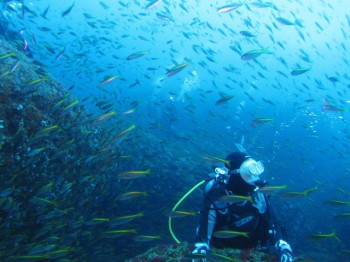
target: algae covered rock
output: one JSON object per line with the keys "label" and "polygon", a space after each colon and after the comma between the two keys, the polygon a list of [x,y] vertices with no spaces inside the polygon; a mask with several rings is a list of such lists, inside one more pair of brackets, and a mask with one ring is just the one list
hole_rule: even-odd
{"label": "algae covered rock", "polygon": [[[14,261],[23,259],[41,261],[49,259],[74,258],[85,262],[91,255],[83,243],[94,243],[101,229],[97,227],[88,227],[83,224],[93,214],[99,212],[99,207],[104,201],[104,195],[111,183],[109,176],[118,163],[115,159],[119,152],[118,147],[109,148],[108,155],[100,151],[104,146],[99,134],[100,127],[91,124],[87,111],[78,99],[45,71],[41,64],[36,62],[11,43],[0,38],[0,171],[1,175],[0,186],[0,230],[3,234],[0,243],[0,261]],[[107,164],[101,171],[101,163]],[[95,244],[96,250],[100,249],[99,245]],[[114,185],[117,191],[119,185]]]}
{"label": "algae covered rock", "polygon": [[[194,257],[191,254],[194,246],[184,242],[185,243],[166,245],[158,245],[150,249],[144,253],[136,256],[133,258],[126,261],[128,262],[182,262],[191,262]],[[207,261],[218,261],[222,262],[229,261],[248,261],[253,262],[270,261],[269,255],[249,249],[245,250],[231,249],[217,249],[213,248],[210,253],[206,257]]]}

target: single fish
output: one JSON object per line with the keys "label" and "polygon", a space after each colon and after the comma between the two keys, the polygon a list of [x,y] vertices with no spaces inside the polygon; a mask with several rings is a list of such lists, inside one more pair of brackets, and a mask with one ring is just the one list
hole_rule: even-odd
{"label": "single fish", "polygon": [[347,111],[347,109],[343,108],[340,107],[333,104],[330,104],[324,97],[322,100],[324,104],[322,107],[322,109],[327,111],[342,112]]}
{"label": "single fish", "polygon": [[215,105],[221,105],[227,102],[233,98],[235,96],[231,95],[226,95],[228,96],[224,96],[215,102]]}
{"label": "single fish", "polygon": [[293,198],[306,196],[307,195],[303,192],[293,191],[289,192],[282,193],[282,196],[286,197],[290,197]]}
{"label": "single fish", "polygon": [[107,145],[107,147],[109,147],[115,143],[117,141],[119,141],[133,130],[136,126],[134,123],[133,125],[132,125],[126,129],[115,135]]}
{"label": "single fish", "polygon": [[[350,196],[350,192],[345,190],[341,188],[337,188],[338,191],[346,195]],[[350,169],[346,169],[347,172],[350,172]]]}
{"label": "single fish", "polygon": [[243,5],[241,4],[234,4],[236,3],[233,4],[225,5],[218,8],[217,7],[217,12],[220,13],[224,13],[232,11],[236,9],[241,6]]}
{"label": "single fish", "polygon": [[100,108],[104,105],[109,104],[107,103],[112,103],[112,100],[102,100],[104,101],[100,101],[96,103],[96,106]]}
{"label": "single fish", "polygon": [[10,74],[12,72],[9,70],[7,70],[1,74],[0,77],[1,78],[6,76]]}
{"label": "single fish", "polygon": [[112,225],[110,226],[115,226],[124,224],[129,222],[137,218],[143,217],[145,213],[141,212],[137,214],[124,216],[118,217],[112,220],[110,224]]}
{"label": "single fish", "polygon": [[48,135],[52,132],[61,130],[59,126],[57,125],[52,125],[54,126],[50,126],[42,129],[38,131],[32,139],[36,139],[36,138]]}
{"label": "single fish", "polygon": [[137,231],[134,229],[121,230],[123,229],[119,230],[114,230],[104,231],[101,236],[101,237],[106,238],[116,238],[122,236],[126,234],[137,234]]}
{"label": "single fish", "polygon": [[85,225],[90,226],[98,225],[99,224],[103,223],[110,222],[110,219],[108,218],[94,218],[90,220],[85,223]]}
{"label": "single fish", "polygon": [[70,104],[64,108],[63,109],[61,112],[63,114],[65,114],[72,109],[75,105],[79,104],[79,100],[77,99]]}
{"label": "single fish", "polygon": [[327,104],[325,105],[323,105],[322,108],[323,110],[337,112],[343,112],[347,111],[346,109],[335,105]]}
{"label": "single fish", "polygon": [[139,242],[147,242],[155,240],[157,240],[161,239],[161,236],[157,235],[154,236],[150,235],[139,235],[134,237],[134,241]]}
{"label": "single fish", "polygon": [[61,52],[57,54],[57,56],[55,58],[56,61],[60,60],[64,54],[65,50],[65,48],[63,48]]}
{"label": "single fish", "polygon": [[258,189],[257,191],[265,194],[274,194],[281,191],[281,190],[285,190],[287,187],[287,185],[283,185],[281,186],[265,186]]}
{"label": "single fish", "polygon": [[305,102],[309,103],[314,102],[315,102],[315,99],[306,99]]}
{"label": "single fish", "polygon": [[189,12],[189,10],[183,5],[185,4],[179,3],[180,8],[184,10],[185,12]]}
{"label": "single fish", "polygon": [[309,194],[318,190],[318,186],[316,186],[314,187],[303,191],[306,195],[310,195]]}
{"label": "single fish", "polygon": [[350,202],[338,200],[329,200],[324,202],[325,205],[338,206],[350,206]]}
{"label": "single fish", "polygon": [[11,52],[7,54],[5,54],[0,56],[0,60],[10,57],[12,57],[16,56],[15,52]]}
{"label": "single fish", "polygon": [[101,81],[98,86],[100,87],[105,85],[109,83],[118,78],[119,78],[119,75],[116,75],[112,76],[107,76],[104,78],[105,79]]}
{"label": "single fish", "polygon": [[14,190],[14,188],[8,188],[4,190],[3,189],[0,193],[0,197],[2,197],[0,198],[7,197],[12,194],[12,193]]}
{"label": "single fish", "polygon": [[113,106],[112,102],[111,104],[108,104],[102,107],[101,106],[101,110],[107,111],[105,110],[109,111]]}
{"label": "single fish", "polygon": [[161,2],[163,0],[150,0],[150,3],[146,5],[145,9],[148,10],[153,8]]}
{"label": "single fish", "polygon": [[38,190],[36,194],[39,195],[43,195],[49,192],[50,191],[51,191],[53,184],[53,182],[51,182],[46,185],[42,187]]}
{"label": "single fish", "polygon": [[217,200],[222,201],[233,204],[233,203],[237,203],[245,201],[253,202],[251,197],[247,196],[235,195],[226,195],[221,197]]}
{"label": "single fish", "polygon": [[116,113],[115,111],[111,111],[111,112],[104,114],[96,118],[92,121],[92,124],[95,125],[99,124],[104,121],[114,116]]}
{"label": "single fish", "polygon": [[286,192],[282,193],[282,196],[289,197],[302,197],[307,196],[311,193],[319,189],[318,188],[317,186],[303,191],[298,191]]}
{"label": "single fish", "polygon": [[50,252],[46,254],[48,256],[49,260],[57,259],[63,257],[64,257],[68,255],[68,253],[72,252],[72,249],[68,248],[63,249]]}
{"label": "single fish", "polygon": [[147,170],[137,171],[132,170],[134,171],[126,171],[121,173],[117,175],[119,179],[133,179],[145,176],[145,175],[149,175],[150,173],[150,169]]}
{"label": "single fish", "polygon": [[20,64],[20,61],[17,61],[12,67],[10,71],[12,73],[17,69]]}
{"label": "single fish", "polygon": [[285,18],[279,17],[277,17],[276,20],[280,23],[284,25],[291,26],[291,25],[295,25],[295,23]]}
{"label": "single fish", "polygon": [[208,162],[213,163],[224,163],[228,165],[231,163],[229,162],[231,161],[227,160],[213,156],[204,156],[203,159]]}
{"label": "single fish", "polygon": [[136,59],[143,56],[147,54],[149,54],[149,52],[145,51],[139,51],[141,52],[136,52],[130,55],[125,59],[130,60]]}
{"label": "single fish", "polygon": [[337,238],[337,236],[336,232],[331,232],[333,233],[325,234],[321,233],[309,235],[307,238],[311,240],[326,239],[333,238]]}
{"label": "single fish", "polygon": [[41,152],[47,148],[43,147],[42,148],[38,148],[31,150],[28,154],[29,157],[33,157],[40,153]]}
{"label": "single fish", "polygon": [[350,212],[346,212],[348,213],[343,213],[335,215],[334,218],[338,219],[349,218],[350,218]]}
{"label": "single fish", "polygon": [[64,11],[62,12],[61,16],[64,17],[68,15],[71,11],[73,8],[75,4],[75,2],[73,2],[73,4]]}
{"label": "single fish", "polygon": [[22,87],[25,88],[31,87],[37,84],[46,80],[48,79],[45,77],[42,78],[39,78],[31,81],[27,83]]}
{"label": "single fish", "polygon": [[224,238],[224,239],[228,238],[232,238],[236,237],[241,236],[248,238],[249,238],[249,232],[244,232],[228,230],[221,230],[213,233],[213,236],[217,238]]}
{"label": "single fish", "polygon": [[332,77],[327,77],[328,80],[334,83],[339,82],[339,78],[334,76]]}
{"label": "single fish", "polygon": [[39,245],[32,248],[31,247],[30,254],[32,255],[36,255],[46,253],[51,251],[57,248],[58,246],[54,244],[50,245]]}
{"label": "single fish", "polygon": [[48,43],[44,43],[44,47],[52,54],[55,54],[56,53],[55,49],[51,47]]}
{"label": "single fish", "polygon": [[291,71],[291,75],[296,76],[303,74],[309,71],[311,68],[297,68]]}
{"label": "single fish", "polygon": [[23,19],[25,15],[25,11],[28,10],[29,10],[24,4],[24,0],[19,1],[21,2],[21,8],[20,17]]}
{"label": "single fish", "polygon": [[109,6],[108,5],[101,1],[99,1],[99,4],[105,9],[109,9]]}
{"label": "single fish", "polygon": [[273,3],[269,2],[252,2],[251,5],[257,8],[272,8],[276,10],[278,10],[276,6]]}
{"label": "single fish", "polygon": [[246,61],[255,59],[259,57],[260,55],[265,54],[273,54],[267,49],[269,48],[263,48],[265,49],[252,50],[247,52],[242,55],[241,54],[241,59]]}
{"label": "single fish", "polygon": [[196,216],[197,214],[196,212],[192,212],[184,211],[177,210],[175,211],[171,211],[168,216],[168,217],[177,218],[191,216]]}
{"label": "single fish", "polygon": [[69,90],[73,90],[76,84],[76,82],[75,82],[67,89]]}
{"label": "single fish", "polygon": [[121,113],[124,115],[128,115],[131,114],[135,112],[136,108],[132,108],[127,110]]}
{"label": "single fish", "polygon": [[250,123],[250,125],[254,127],[257,126],[261,125],[274,121],[274,119],[272,118],[259,118],[252,120]]}
{"label": "single fish", "polygon": [[31,35],[31,39],[34,46],[38,46],[36,44],[36,39],[34,34],[33,33],[32,31]]}
{"label": "single fish", "polygon": [[33,197],[31,200],[32,203],[39,204],[51,205],[52,206],[57,207],[57,204],[52,201],[42,198],[38,197]]}
{"label": "single fish", "polygon": [[173,20],[170,15],[161,13],[156,13],[157,17],[163,20],[168,21],[173,21]]}
{"label": "single fish", "polygon": [[49,10],[50,6],[50,3],[41,15],[43,18],[47,19],[47,17],[46,16]]}
{"label": "single fish", "polygon": [[121,201],[129,200],[134,198],[143,196],[146,197],[147,195],[147,193],[146,192],[132,191],[134,192],[129,192],[120,194],[117,198],[117,200],[123,200]]}
{"label": "single fish", "polygon": [[249,37],[256,37],[256,34],[254,34],[248,31],[241,31],[239,32],[242,36]]}
{"label": "single fish", "polygon": [[189,60],[188,62],[181,64],[175,66],[169,70],[166,74],[167,78],[168,77],[172,76],[178,73],[182,70],[189,65],[190,65],[191,62]]}

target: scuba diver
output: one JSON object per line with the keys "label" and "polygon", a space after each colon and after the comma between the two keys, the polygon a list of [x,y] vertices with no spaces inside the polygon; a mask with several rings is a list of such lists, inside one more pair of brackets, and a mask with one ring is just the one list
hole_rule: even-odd
{"label": "scuba diver", "polygon": [[226,157],[225,163],[225,167],[219,168],[215,168],[214,178],[207,183],[205,190],[204,205],[199,214],[199,226],[197,227],[195,248],[192,254],[194,258],[198,255],[198,259],[193,259],[193,261],[207,261],[201,257],[209,253],[211,247],[220,248],[234,248],[241,249],[256,248],[257,251],[277,253],[280,262],[293,262],[292,249],[288,243],[285,229],[275,217],[267,195],[258,190],[267,185],[266,181],[261,181],[260,176],[264,171],[264,167],[262,163],[256,161],[245,153],[239,152],[233,152]]}

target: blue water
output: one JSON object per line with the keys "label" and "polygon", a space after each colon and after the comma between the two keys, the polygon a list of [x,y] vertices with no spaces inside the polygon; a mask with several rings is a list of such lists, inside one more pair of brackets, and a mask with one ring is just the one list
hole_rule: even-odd
{"label": "blue water", "polygon": [[[135,147],[122,149],[131,154],[141,155],[150,148],[155,149],[145,162],[132,162],[130,169],[150,169],[158,171],[146,183],[134,182],[134,190],[148,191],[151,197],[141,205],[150,218],[146,223],[154,223],[149,233],[144,221],[139,222],[146,234],[162,234],[164,244],[172,241],[166,230],[166,214],[183,194],[210,172],[210,164],[203,161],[202,156],[209,155],[225,158],[245,136],[244,146],[251,155],[265,163],[265,178],[273,185],[288,185],[288,191],[302,191],[317,186],[318,190],[303,198],[284,198],[276,194],[274,198],[282,219],[288,227],[290,241],[297,255],[320,259],[320,253],[346,260],[341,250],[349,250],[349,219],[335,220],[334,215],[350,211],[348,207],[328,207],[323,202],[332,199],[350,201],[349,164],[349,131],[348,114],[350,95],[348,91],[350,87],[349,58],[350,17],[347,11],[347,1],[271,1],[277,8],[257,8],[248,0],[234,11],[218,14],[217,9],[230,1],[162,1],[151,9],[145,9],[148,1],[42,1],[29,1],[23,2],[32,12],[25,11],[21,17],[21,1],[7,1],[2,11],[10,29],[17,32],[24,29],[22,37],[27,41],[35,59],[45,64],[47,71],[67,88],[75,84],[71,92],[81,100],[87,110],[97,116],[105,113],[95,106],[99,100],[112,100],[114,109],[120,116],[108,123],[120,131],[135,123],[142,138],[142,144],[135,139]],[[197,219],[189,218],[178,222],[177,229],[180,239],[192,242]],[[333,238],[314,242],[305,238],[314,233],[329,233],[337,231],[339,241]],[[254,60],[244,61],[240,56],[248,51],[268,48],[270,54],[263,54]],[[201,204],[199,191],[183,205],[186,209],[197,210]],[[165,77],[169,69],[188,60],[192,63],[174,76]],[[274,118],[271,122],[254,127],[249,123],[256,118]],[[100,88],[99,84],[106,76],[118,75],[121,77]],[[343,112],[323,110],[324,102],[343,108]],[[221,105],[214,105],[223,95],[234,95],[232,99]],[[146,55],[133,60],[126,59],[131,53],[147,51]],[[306,73],[296,76],[290,74],[295,68],[309,68]],[[120,114],[131,108],[134,101],[139,101],[135,112],[128,115]],[[298,24],[288,26],[277,22],[279,16]],[[239,34],[243,29],[254,33],[256,37],[248,38]],[[172,161],[165,166],[158,160],[165,154]],[[157,13],[167,14],[173,20],[165,21],[157,17]],[[70,14],[62,17],[62,12],[75,2]],[[128,240],[123,243],[131,248],[139,244]],[[51,54],[44,45],[54,48],[56,54]],[[46,19],[40,16],[49,5]],[[63,57],[56,59],[57,54],[65,48]],[[332,82],[327,77],[337,77],[340,81]],[[9,12],[8,5],[14,6]],[[45,26],[50,31],[42,31]]]}

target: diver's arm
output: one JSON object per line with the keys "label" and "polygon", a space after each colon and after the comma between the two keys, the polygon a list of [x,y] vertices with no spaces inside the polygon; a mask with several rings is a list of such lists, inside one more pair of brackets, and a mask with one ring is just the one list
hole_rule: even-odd
{"label": "diver's arm", "polygon": [[[215,210],[211,210],[210,209],[211,204],[208,198],[206,197],[205,196],[203,208],[202,209],[199,213],[199,221],[198,226],[196,232],[195,244],[195,248],[192,252],[192,255],[197,256],[197,255],[202,256],[203,256],[207,255],[210,251],[210,241],[212,231],[211,233],[209,229],[209,228],[213,222],[212,221],[210,217],[211,217],[211,212],[214,211],[215,214]],[[192,259],[192,262],[204,262],[208,261],[204,258],[205,259]],[[215,226],[215,222],[214,220],[214,224]]]}
{"label": "diver's arm", "polygon": [[267,219],[269,228],[269,232],[268,232],[272,239],[272,243],[274,244],[275,251],[276,250],[279,257],[279,261],[284,262],[294,262],[294,259],[292,255],[293,252],[291,247],[288,243],[287,233],[285,228],[277,216],[268,198],[269,197],[266,197],[267,207]]}
{"label": "diver's arm", "polygon": [[199,215],[199,225],[197,229],[196,242],[206,243],[209,245],[212,235],[216,221],[217,211],[216,200],[222,196],[226,194],[225,187],[222,183],[216,183],[214,180],[208,183],[206,188],[203,207]]}
{"label": "diver's arm", "polygon": [[267,215],[268,226],[270,231],[268,232],[270,233],[272,238],[272,242],[275,243],[279,240],[289,241],[288,240],[286,230],[278,216],[276,214],[274,208],[271,204],[269,199],[266,195],[265,197],[267,205],[267,212],[266,217]]}
{"label": "diver's arm", "polygon": [[205,197],[204,204],[202,209],[199,213],[199,222],[196,233],[196,237],[195,242],[205,243],[209,246],[210,241],[214,226],[215,226],[216,218],[216,212],[214,209],[213,205],[208,197]]}

